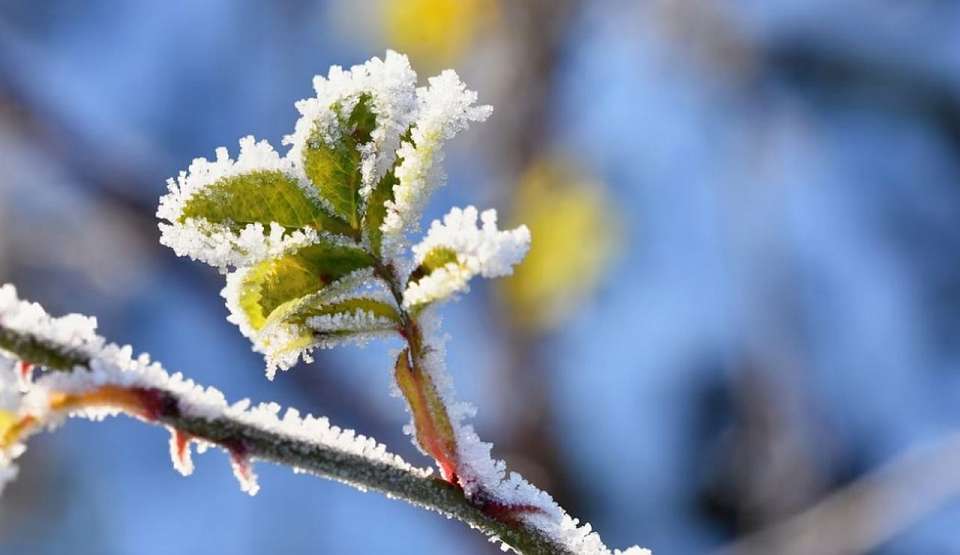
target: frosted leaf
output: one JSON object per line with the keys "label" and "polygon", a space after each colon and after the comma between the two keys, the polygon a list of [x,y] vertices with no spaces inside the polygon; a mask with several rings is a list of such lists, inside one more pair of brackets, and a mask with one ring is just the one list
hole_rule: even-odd
{"label": "frosted leaf", "polygon": [[412,307],[447,298],[468,289],[468,282],[473,276],[498,277],[511,274],[513,266],[522,260],[529,248],[530,240],[529,231],[524,225],[512,230],[500,231],[497,227],[497,218],[495,210],[487,210],[480,214],[481,227],[477,226],[478,211],[472,205],[464,209],[454,208],[444,217],[443,222],[434,221],[425,239],[413,247],[415,262],[420,267],[413,274],[404,295],[404,306]]}
{"label": "frosted leaf", "polygon": [[227,277],[227,284],[221,294],[226,300],[231,313],[228,320],[238,325],[245,336],[253,339],[260,330],[271,322],[281,319],[300,304],[316,295],[327,296],[342,293],[361,286],[372,277],[372,258],[365,252],[353,245],[341,245],[323,241],[266,261],[254,266],[241,268]]}
{"label": "frosted leaf", "polygon": [[226,148],[217,148],[215,160],[196,158],[186,172],[181,172],[178,178],[168,180],[168,193],[161,198],[157,214],[160,219],[161,243],[172,248],[178,256],[186,256],[209,264],[223,271],[227,268],[251,264],[289,249],[316,241],[318,230],[342,231],[325,211],[315,191],[298,178],[290,161],[280,157],[266,141],[257,142],[251,135],[240,140],[240,152],[237,160],[231,159]]}
{"label": "frosted leaf", "polygon": [[[315,97],[298,101],[296,107],[301,115],[296,124],[294,133],[284,138],[284,143],[292,146],[289,157],[300,176],[306,180],[301,153],[311,137],[317,134],[330,146],[341,138],[340,118],[351,112],[362,95],[369,95],[376,121],[368,142],[359,146],[361,158],[361,197],[366,198],[374,185],[394,162],[401,135],[411,124],[416,114],[417,100],[415,93],[416,74],[412,69],[406,56],[388,50],[384,60],[375,57],[363,64],[344,71],[340,66],[332,66],[326,78],[317,75],[314,79]],[[339,107],[339,115],[334,107]]]}
{"label": "frosted leaf", "polygon": [[391,257],[397,256],[403,247],[405,234],[417,228],[422,210],[431,193],[446,180],[441,167],[443,143],[468,127],[470,121],[484,121],[492,112],[492,106],[474,106],[478,94],[467,89],[454,71],[447,70],[429,80],[429,86],[417,89],[418,114],[412,130],[411,141],[403,141],[396,155],[402,160],[395,170],[397,181],[393,188],[393,200],[387,202],[387,213],[381,228],[383,233],[384,251]]}
{"label": "frosted leaf", "polygon": [[378,281],[373,280],[373,271],[367,268],[352,272],[314,293],[286,303],[276,309],[262,325],[252,322],[244,301],[244,285],[252,269],[243,268],[228,275],[226,285],[221,292],[231,313],[227,319],[238,326],[243,334],[251,340],[254,350],[265,355],[267,377],[272,380],[277,370],[288,370],[302,358],[307,362],[311,361],[310,353],[317,348],[331,348],[346,341],[361,342],[386,335],[396,328],[396,322],[387,316],[395,306]]}

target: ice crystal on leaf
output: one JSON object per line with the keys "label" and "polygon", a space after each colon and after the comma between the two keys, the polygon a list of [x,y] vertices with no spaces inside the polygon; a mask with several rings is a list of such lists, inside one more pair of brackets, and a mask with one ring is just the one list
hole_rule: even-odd
{"label": "ice crystal on leaf", "polygon": [[530,234],[525,225],[512,230],[498,231],[496,211],[491,209],[480,214],[481,227],[477,226],[478,210],[471,205],[464,209],[454,208],[444,217],[443,222],[434,221],[425,239],[412,248],[417,266],[410,278],[410,282],[404,294],[404,305],[412,308],[435,300],[448,298],[457,293],[467,291],[469,279],[477,275],[490,278],[505,276],[512,273],[513,266],[521,261],[529,248]]}

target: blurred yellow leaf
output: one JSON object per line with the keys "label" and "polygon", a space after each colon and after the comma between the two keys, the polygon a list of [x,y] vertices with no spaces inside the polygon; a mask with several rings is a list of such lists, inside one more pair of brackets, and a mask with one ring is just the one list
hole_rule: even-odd
{"label": "blurred yellow leaf", "polygon": [[409,54],[420,65],[436,67],[448,65],[457,60],[482,29],[496,19],[498,13],[496,0],[383,0],[384,5],[381,14],[384,34],[390,47]]}
{"label": "blurred yellow leaf", "polygon": [[0,410],[0,446],[5,447],[16,441],[16,434],[10,432],[13,432],[18,421],[17,415],[13,412],[5,410]]}
{"label": "blurred yellow leaf", "polygon": [[514,221],[525,223],[531,230],[532,240],[531,249],[526,258],[516,269],[514,276],[503,282],[503,292],[518,324],[529,331],[546,331],[563,322],[592,292],[606,271],[617,244],[617,226],[614,211],[605,198],[603,188],[597,184],[579,176],[569,163],[559,158],[549,158],[536,161],[522,177],[516,191]]}

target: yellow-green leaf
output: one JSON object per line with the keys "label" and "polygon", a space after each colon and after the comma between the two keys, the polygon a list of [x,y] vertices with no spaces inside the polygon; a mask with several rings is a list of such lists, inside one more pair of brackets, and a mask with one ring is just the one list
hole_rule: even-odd
{"label": "yellow-green leaf", "polygon": [[271,346],[271,351],[279,354],[300,350],[315,344],[318,340],[344,338],[370,330],[359,330],[354,328],[332,329],[321,332],[311,330],[306,324],[309,318],[327,315],[338,315],[353,316],[359,312],[368,313],[387,319],[393,324],[376,327],[381,331],[399,325],[400,317],[397,311],[392,305],[379,300],[363,297],[353,298],[330,303],[323,303],[323,292],[288,302],[274,310],[263,327],[268,328],[279,325],[287,326],[288,330],[295,335],[284,344]]}
{"label": "yellow-green leaf", "polygon": [[267,226],[275,222],[290,231],[308,227],[338,233],[349,233],[349,228],[323,211],[298,184],[296,179],[280,171],[263,171],[251,172],[221,179],[191,196],[186,202],[178,220],[180,224],[190,218],[201,219],[214,224],[225,225],[239,233],[247,224],[260,223]]}
{"label": "yellow-green leaf", "polygon": [[373,261],[369,254],[358,248],[325,242],[304,247],[286,255],[259,263],[248,270],[241,286],[240,305],[253,329],[258,330],[264,326],[273,312],[285,304],[318,292],[333,282],[352,272],[372,265]]}

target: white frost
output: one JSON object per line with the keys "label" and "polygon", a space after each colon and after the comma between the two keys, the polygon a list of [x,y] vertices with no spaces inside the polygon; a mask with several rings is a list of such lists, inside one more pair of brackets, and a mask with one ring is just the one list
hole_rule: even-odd
{"label": "white frost", "polygon": [[404,294],[404,305],[410,307],[448,298],[453,295],[467,290],[469,280],[476,275],[490,278],[511,275],[514,266],[521,261],[529,249],[530,233],[526,225],[510,230],[500,231],[497,227],[496,210],[487,210],[480,214],[481,227],[477,226],[478,211],[475,207],[469,206],[465,209],[453,208],[441,221],[434,221],[425,239],[413,247],[415,263],[419,265],[434,249],[443,248],[456,252],[457,262],[451,262],[408,286]]}

